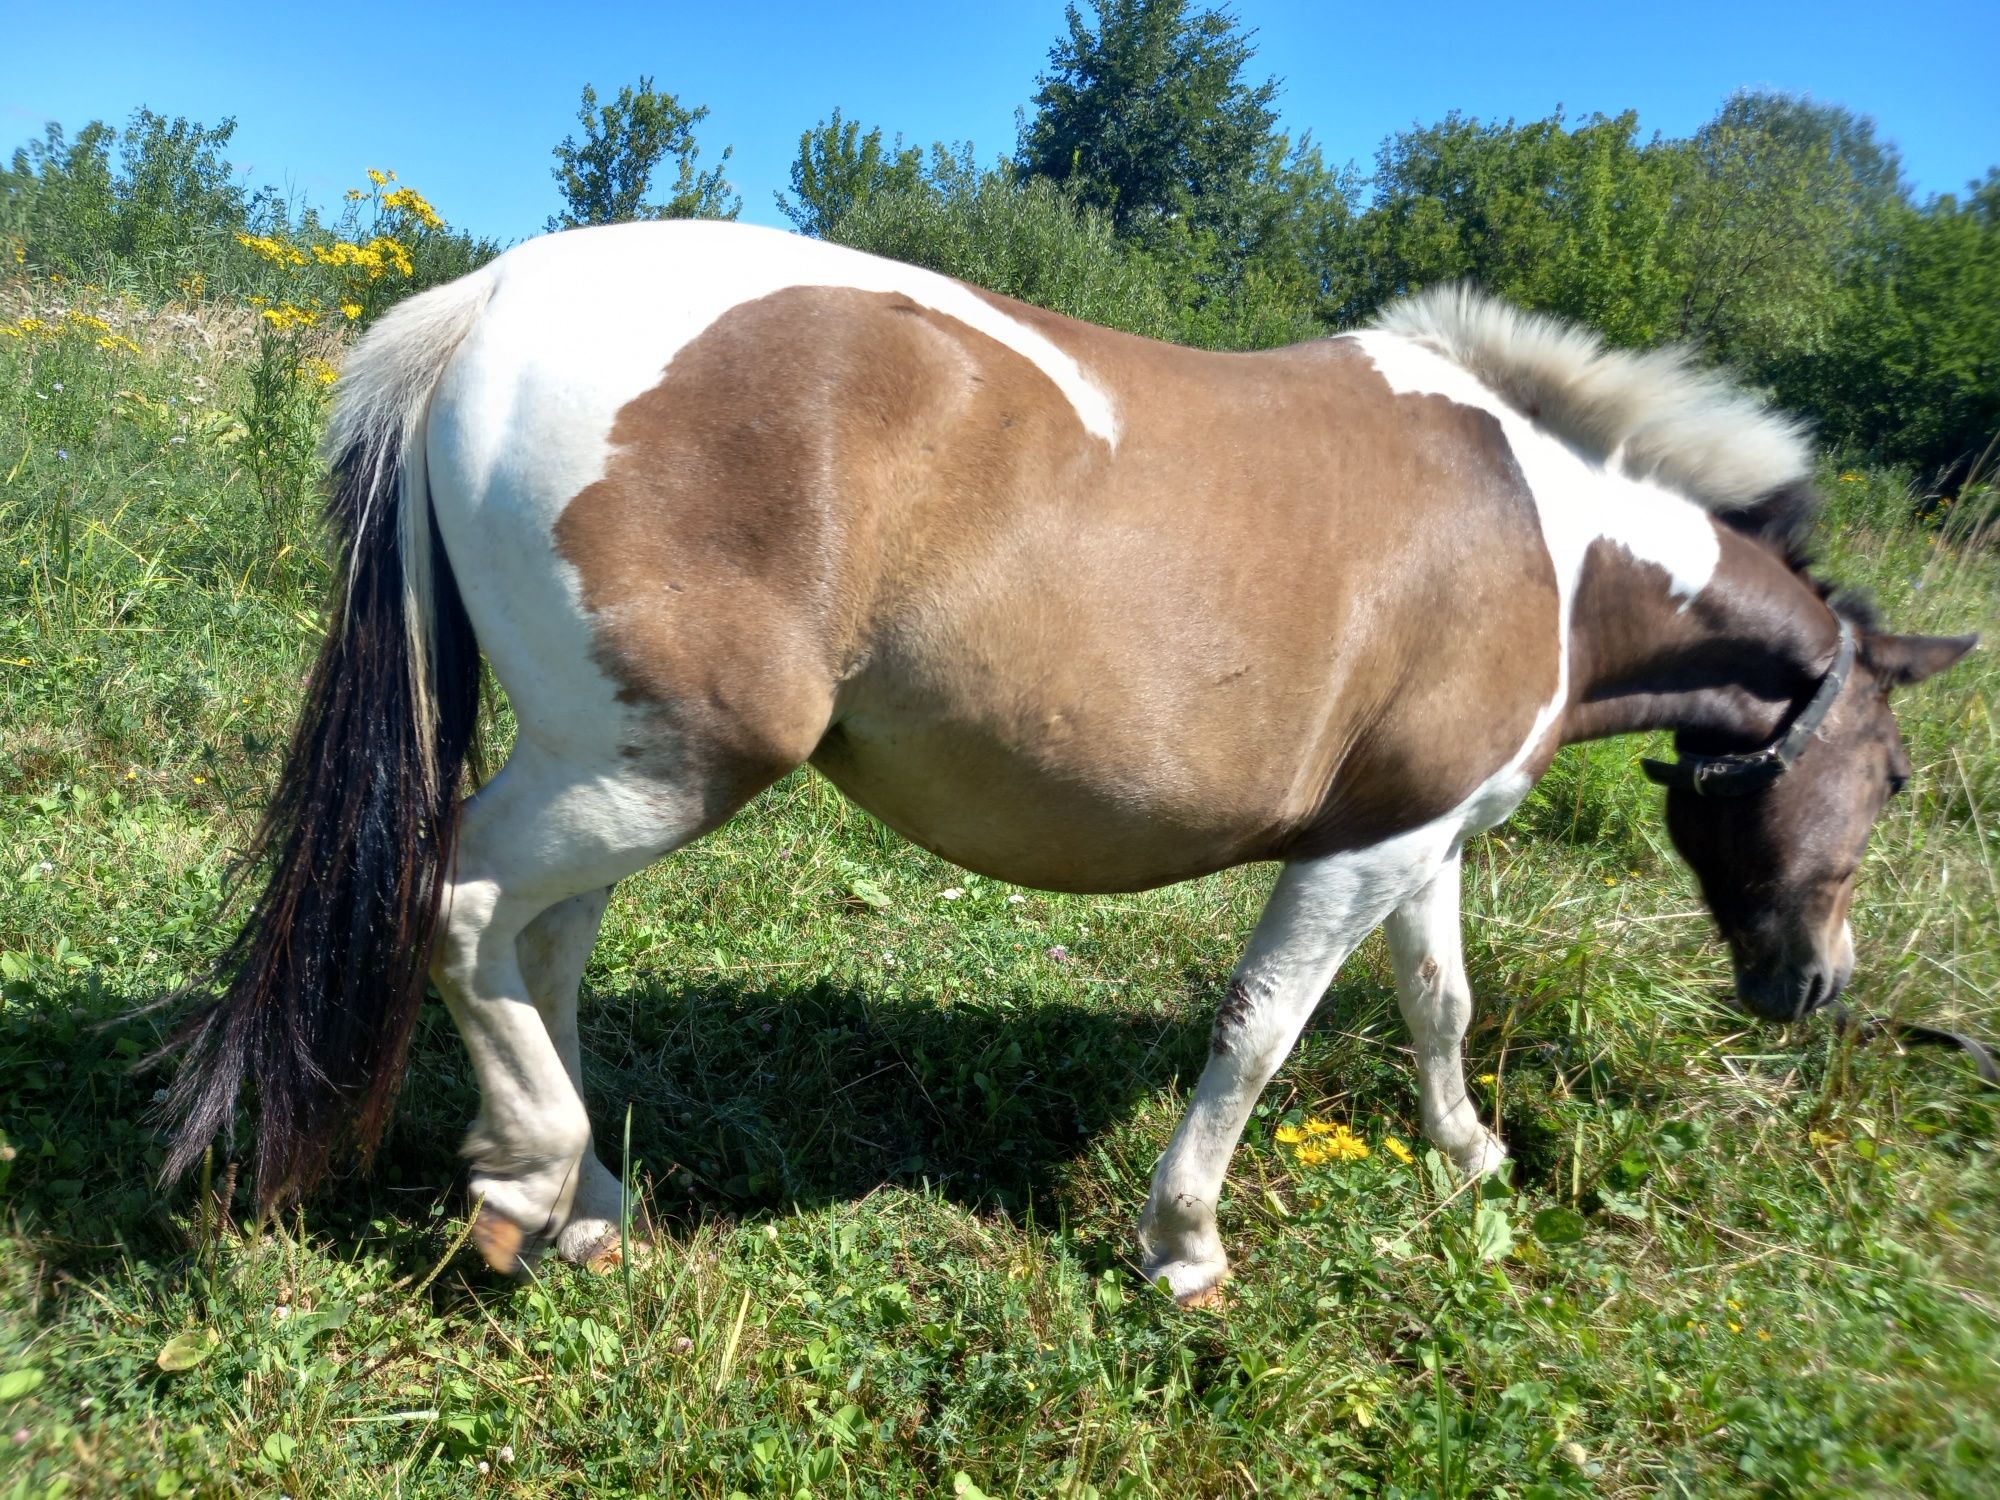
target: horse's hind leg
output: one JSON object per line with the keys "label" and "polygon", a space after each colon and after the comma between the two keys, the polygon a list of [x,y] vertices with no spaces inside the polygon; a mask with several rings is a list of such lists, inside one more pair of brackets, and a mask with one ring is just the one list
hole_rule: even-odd
{"label": "horse's hind leg", "polygon": [[[561,902],[540,914],[523,932],[517,944],[521,965],[531,996],[576,1092],[583,1095],[581,1051],[577,1023],[580,984],[612,892],[608,886]],[[570,1217],[555,1241],[559,1255],[573,1263],[590,1263],[617,1240],[622,1194],[619,1178],[606,1168],[594,1145],[583,1152]]]}
{"label": "horse's hind leg", "polygon": [[[591,1129],[564,1050],[573,1048],[573,1018],[563,1013],[561,1042],[544,1019],[522,964],[521,939],[542,914],[581,895],[603,889],[691,839],[719,819],[702,813],[702,799],[626,774],[562,761],[523,743],[500,775],[466,805],[432,967],[474,1066],[481,1092],[481,1107],[465,1143],[474,1199],[484,1204],[475,1240],[490,1263],[511,1270],[525,1241],[552,1238],[562,1230],[583,1184]],[[581,967],[569,948],[587,951],[588,943],[565,944],[562,968]]]}
{"label": "horse's hind leg", "polygon": [[1463,959],[1460,914],[1461,860],[1454,855],[1425,886],[1400,905],[1384,924],[1395,972],[1399,1004],[1415,1049],[1421,1117],[1426,1135],[1462,1171],[1475,1176],[1495,1172],[1506,1157],[1505,1145],[1481,1124],[1465,1087],[1462,1045],[1473,1007]]}

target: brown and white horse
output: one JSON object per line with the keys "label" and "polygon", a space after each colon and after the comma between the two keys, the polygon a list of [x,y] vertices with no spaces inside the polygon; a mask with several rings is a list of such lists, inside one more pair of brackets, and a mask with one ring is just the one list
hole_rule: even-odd
{"label": "brown and white horse", "polygon": [[[1845,913],[1869,825],[1907,769],[1885,691],[1945,667],[1972,642],[1888,636],[1842,620],[1788,551],[1802,518],[1809,453],[1796,428],[1674,356],[1607,353],[1591,336],[1458,292],[1416,298],[1365,331],[1259,355],[1189,351],[1075,322],[918,269],[761,229],[692,221],[579,231],[534,241],[389,313],[350,355],[329,440],[345,586],[260,846],[268,882],[222,967],[225,990],[186,1032],[172,1168],[183,1169],[229,1121],[246,1075],[260,1098],[259,1185],[267,1201],[307,1189],[336,1154],[370,1149],[386,1123],[427,972],[436,978],[475,1065],[483,1103],[466,1145],[483,1252],[503,1268],[535,1241],[587,1260],[615,1233],[620,1186],[592,1152],[575,1021],[578,985],[613,884],[719,825],[774,779],[807,762],[881,820],[958,865],[1006,880],[1063,891],[1131,891],[1263,859],[1284,867],[1220,1008],[1209,1065],[1157,1168],[1138,1231],[1146,1273],[1191,1300],[1225,1274],[1214,1208],[1244,1120],[1348,953],[1385,921],[1429,1136],[1465,1172],[1490,1172],[1505,1155],[1464,1094],[1460,1049],[1471,1005],[1457,937],[1461,847],[1512,811],[1564,742],[1666,726],[1680,732],[1668,821],[1731,945],[1743,1000],[1768,1016],[1798,1016],[1838,993],[1853,964]],[[511,698],[520,733],[505,769],[459,806],[482,654]]]}

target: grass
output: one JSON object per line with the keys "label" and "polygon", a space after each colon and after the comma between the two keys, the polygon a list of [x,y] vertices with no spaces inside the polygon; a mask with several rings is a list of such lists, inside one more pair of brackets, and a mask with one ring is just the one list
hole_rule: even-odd
{"label": "grass", "polygon": [[[1954,1055],[1850,1047],[1818,1026],[1752,1031],[1714,1002],[1728,969],[1623,742],[1568,752],[1513,824],[1468,853],[1466,950],[1482,1012],[1470,1044],[1474,1088],[1518,1153],[1512,1182],[1463,1192],[1426,1150],[1404,1164],[1387,1140],[1421,1143],[1380,940],[1357,953],[1249,1127],[1221,1211],[1237,1274],[1222,1312],[1184,1312],[1136,1280],[1128,1236],[1150,1172],[1202,1063],[1211,1011],[1271,876],[1254,868],[1135,898],[1058,898],[968,877],[899,842],[810,776],[791,777],[721,833],[621,888],[587,979],[583,1016],[598,1137],[644,1194],[663,1253],[608,1278],[549,1263],[525,1285],[496,1281],[467,1249],[456,1141],[475,1101],[442,1008],[427,1006],[398,1122],[371,1175],[346,1177],[302,1212],[259,1228],[226,1154],[196,1187],[156,1191],[155,1074],[133,1071],[166,1022],[134,1014],[217,951],[222,887],[273,770],[324,600],[304,450],[321,402],[310,349],[260,336],[248,314],[207,304],[156,309],[22,281],[0,286],[1,322],[44,322],[0,350],[0,1104],[0,1496],[112,1493],[886,1495],[1994,1495],[2000,1458],[2000,1193],[1993,1098]],[[1877,831],[1856,916],[1863,1005],[1989,1035],[2000,1032],[1997,669],[1981,656],[1903,704],[1918,779]],[[1994,630],[2000,595],[1995,553],[1911,520],[1893,475],[1833,476],[1832,571],[1874,589],[1902,628]],[[1311,1118],[1343,1121],[1373,1147],[1367,1159],[1306,1165],[1276,1130]]]}

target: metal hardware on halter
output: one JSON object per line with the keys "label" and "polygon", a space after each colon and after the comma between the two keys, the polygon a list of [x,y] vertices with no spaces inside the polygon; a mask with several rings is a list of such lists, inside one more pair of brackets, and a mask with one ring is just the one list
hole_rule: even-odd
{"label": "metal hardware on halter", "polygon": [[1641,762],[1643,773],[1656,783],[1710,797],[1733,797],[1749,795],[1767,788],[1797,760],[1827,715],[1851,671],[1857,651],[1853,624],[1843,617],[1838,620],[1840,635],[1834,659],[1812,698],[1780,737],[1756,751],[1717,756],[1683,756],[1673,764],[1645,757]]}

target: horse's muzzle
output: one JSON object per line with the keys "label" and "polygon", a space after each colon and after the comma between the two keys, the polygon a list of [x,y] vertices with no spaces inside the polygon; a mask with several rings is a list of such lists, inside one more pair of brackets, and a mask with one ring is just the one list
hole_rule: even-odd
{"label": "horse's muzzle", "polygon": [[1786,965],[1757,973],[1738,965],[1736,972],[1736,997],[1745,1009],[1766,1020],[1783,1023],[1801,1019],[1834,1000],[1845,987],[1851,975],[1851,967],[1818,960],[1801,965]]}

